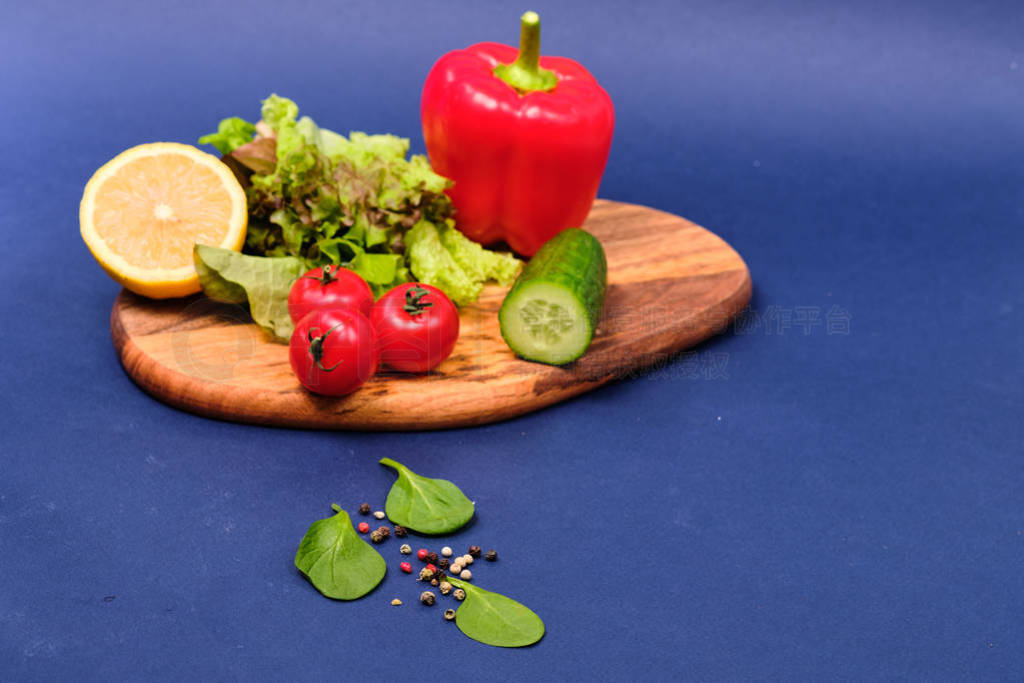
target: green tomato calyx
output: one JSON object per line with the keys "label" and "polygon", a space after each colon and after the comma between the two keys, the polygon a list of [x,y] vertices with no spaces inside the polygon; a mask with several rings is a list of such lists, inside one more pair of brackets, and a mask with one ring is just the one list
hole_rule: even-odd
{"label": "green tomato calyx", "polygon": [[314,336],[314,330],[318,328],[311,328],[307,333],[307,338],[309,342],[308,352],[314,361],[317,367],[323,371],[328,372],[332,371],[342,364],[342,359],[329,368],[322,365],[322,360],[324,353],[323,345],[328,336],[338,327],[343,323],[338,323],[319,336]]}

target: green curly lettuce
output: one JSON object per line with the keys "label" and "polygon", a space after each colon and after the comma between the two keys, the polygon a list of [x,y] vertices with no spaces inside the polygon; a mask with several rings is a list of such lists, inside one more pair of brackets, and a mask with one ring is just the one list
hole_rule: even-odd
{"label": "green curly lettuce", "polygon": [[495,280],[504,285],[509,285],[515,279],[521,264],[515,257],[487,250],[467,238],[452,226],[451,221],[444,222],[440,226],[425,220],[419,222],[405,234],[406,255],[411,264],[411,268],[418,281],[433,285],[446,293],[459,306],[476,301],[486,280]]}
{"label": "green curly lettuce", "polygon": [[223,154],[229,154],[237,148],[251,141],[256,131],[254,125],[238,117],[231,117],[220,121],[217,132],[200,137],[198,141],[201,144],[211,144]]}
{"label": "green curly lettuce", "polygon": [[217,132],[200,138],[227,155],[234,168],[244,170],[250,220],[244,252],[249,255],[298,258],[307,269],[332,263],[343,265],[362,275],[377,296],[396,285],[415,278],[439,287],[458,304],[473,302],[487,279],[510,282],[520,262],[510,255],[489,251],[465,238],[452,225],[453,208],[445,192],[452,182],[433,171],[425,155],[409,155],[409,140],[392,135],[370,135],[356,131],[347,136],[320,127],[308,116],[299,117],[299,108],[293,101],[273,94],[262,102],[261,121],[254,125],[236,117],[222,121]]}

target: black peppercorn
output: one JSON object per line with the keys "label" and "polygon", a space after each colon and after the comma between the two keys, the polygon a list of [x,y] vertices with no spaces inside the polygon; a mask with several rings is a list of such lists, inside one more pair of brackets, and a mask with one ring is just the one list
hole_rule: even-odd
{"label": "black peppercorn", "polygon": [[375,531],[382,536],[381,537],[385,539],[390,537],[391,530],[386,526],[381,526]]}
{"label": "black peppercorn", "polygon": [[420,597],[420,601],[425,605],[431,606],[435,604],[435,594],[429,591],[424,591]]}
{"label": "black peppercorn", "polygon": [[440,569],[445,570],[450,567],[450,562],[448,558],[443,557],[438,560],[437,565]]}
{"label": "black peppercorn", "polygon": [[480,546],[476,545],[471,545],[468,550],[468,554],[474,558],[479,558],[481,554],[481,550]]}
{"label": "black peppercorn", "polygon": [[407,536],[407,531],[405,527],[398,525],[394,525],[394,532],[395,536],[399,538],[403,538]]}
{"label": "black peppercorn", "polygon": [[484,556],[485,560],[493,562],[497,559],[497,552],[493,549],[489,549]]}
{"label": "black peppercorn", "polygon": [[429,552],[426,557],[426,562],[432,564],[436,564],[440,561],[436,552]]}
{"label": "black peppercorn", "polygon": [[359,513],[362,515],[367,515],[371,512],[371,507],[369,503],[362,503],[359,507]]}

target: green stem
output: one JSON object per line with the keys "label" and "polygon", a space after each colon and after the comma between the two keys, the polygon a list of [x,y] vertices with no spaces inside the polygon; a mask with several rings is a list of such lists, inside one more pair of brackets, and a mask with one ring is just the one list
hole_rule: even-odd
{"label": "green stem", "polygon": [[540,18],[536,12],[528,11],[522,15],[519,55],[513,64],[499,64],[494,70],[494,75],[523,94],[540,91],[549,91],[557,87],[558,79],[554,72],[541,68],[539,64],[540,52]]}

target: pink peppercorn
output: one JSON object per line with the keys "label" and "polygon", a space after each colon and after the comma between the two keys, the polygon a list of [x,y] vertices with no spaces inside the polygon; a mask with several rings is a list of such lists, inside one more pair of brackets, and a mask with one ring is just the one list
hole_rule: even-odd
{"label": "pink peppercorn", "polygon": [[401,571],[405,572],[406,573],[411,573],[412,568],[410,563],[408,562],[401,562],[399,566],[400,566]]}
{"label": "pink peppercorn", "polygon": [[369,524],[365,522],[360,522],[357,528],[360,533],[368,533],[370,529]]}
{"label": "pink peppercorn", "polygon": [[428,563],[425,568],[431,572],[436,574],[437,568],[435,565]]}
{"label": "pink peppercorn", "polygon": [[426,558],[429,552],[425,548],[421,548],[417,550],[417,558],[423,562]]}

